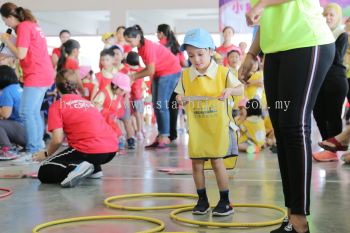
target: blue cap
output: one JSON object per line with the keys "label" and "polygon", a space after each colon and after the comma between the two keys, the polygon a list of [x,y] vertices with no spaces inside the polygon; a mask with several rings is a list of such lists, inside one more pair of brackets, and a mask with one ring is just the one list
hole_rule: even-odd
{"label": "blue cap", "polygon": [[183,43],[180,47],[181,52],[182,51],[186,51],[185,50],[186,45],[190,45],[195,47],[198,48],[210,48],[214,50],[215,50],[215,45],[211,36],[207,31],[201,28],[196,28],[186,32]]}

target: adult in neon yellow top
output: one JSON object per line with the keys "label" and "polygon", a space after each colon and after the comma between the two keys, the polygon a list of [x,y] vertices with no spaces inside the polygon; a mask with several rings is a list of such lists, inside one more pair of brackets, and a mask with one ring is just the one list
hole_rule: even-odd
{"label": "adult in neon yellow top", "polygon": [[254,0],[252,9],[246,15],[248,25],[260,25],[253,42],[239,71],[239,77],[243,83],[249,79],[248,75],[256,59],[256,55],[262,50],[265,54],[264,71],[264,84],[269,113],[276,137],[279,164],[286,208],[288,208],[288,223],[273,231],[273,233],[284,232],[309,232],[306,216],[310,214],[310,188],[312,164],[311,166],[312,155],[310,134],[311,130],[311,113],[321,86],[334,58],[335,51],[334,38],[322,14],[322,10],[318,0]]}
{"label": "adult in neon yellow top", "polygon": [[334,42],[334,38],[328,27],[327,29],[326,21],[322,16],[323,9],[320,7],[319,0],[293,0],[289,1],[279,0],[269,0],[263,1],[255,0],[251,0],[252,5],[262,4],[265,2],[280,2],[280,4],[265,7],[260,19],[260,47],[265,54],[288,50],[298,48],[327,44]]}
{"label": "adult in neon yellow top", "polygon": [[184,70],[181,78],[175,90],[178,94],[176,98],[181,105],[187,99],[188,103],[185,106],[188,121],[189,133],[189,154],[192,161],[193,176],[196,186],[199,198],[197,204],[193,210],[193,214],[205,214],[209,211],[210,207],[206,193],[205,185],[204,166],[205,160],[210,159],[216,178],[220,193],[220,199],[216,207],[213,209],[212,214],[216,216],[224,216],[234,213],[229,198],[228,179],[224,163],[224,158],[237,155],[237,143],[234,131],[235,126],[232,116],[232,105],[229,100],[235,95],[242,95],[244,87],[233,74],[227,68],[216,64],[212,57],[214,53],[215,46],[209,33],[203,29],[197,28],[187,32],[180,50],[186,50],[193,66]]}

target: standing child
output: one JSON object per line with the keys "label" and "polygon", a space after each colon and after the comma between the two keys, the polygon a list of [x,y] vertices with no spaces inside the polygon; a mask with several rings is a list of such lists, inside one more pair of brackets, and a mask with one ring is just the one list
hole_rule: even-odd
{"label": "standing child", "polygon": [[[125,113],[123,117],[120,119],[123,121],[127,135],[128,140],[127,138],[128,148],[130,149],[134,149],[135,147],[135,132],[134,128],[132,124],[131,112],[130,99],[130,93],[127,93],[124,98],[125,102],[124,104],[125,106]],[[115,45],[110,48],[115,53],[113,66],[121,73],[128,74],[129,72],[129,68],[128,64],[124,63],[124,52],[123,48],[119,45]]]}
{"label": "standing child", "polygon": [[129,69],[128,65],[123,62],[124,60],[124,52],[123,48],[119,45],[114,45],[108,48],[114,52],[114,59],[113,64],[114,66],[118,71],[123,73],[126,74],[128,73]]}
{"label": "standing child", "polygon": [[100,72],[96,73],[96,81],[95,86],[92,93],[91,98],[95,97],[98,91],[104,90],[111,82],[113,78],[117,74],[118,70],[113,66],[114,58],[114,54],[113,50],[109,49],[105,49],[100,52],[100,61],[102,68]]}
{"label": "standing child", "polygon": [[[240,55],[241,57],[241,52],[239,48],[232,47],[234,48],[227,53],[227,57],[228,67],[231,72],[231,73],[235,75],[235,77],[238,77],[238,71],[240,64],[241,60]],[[235,117],[239,114],[238,105],[244,98],[244,94],[243,94],[239,96],[235,96],[234,99],[233,116]]]}
{"label": "standing child", "polygon": [[[118,149],[118,144],[117,137],[109,125],[105,121],[96,108],[88,101],[77,94],[77,82],[78,78],[76,72],[69,70],[61,70],[56,77],[56,84],[62,99],[55,102],[50,108],[49,112],[48,127],[52,134],[52,139],[45,151],[41,151],[35,155],[33,159],[37,161],[43,161],[39,169],[38,176],[39,180],[43,183],[60,183],[62,187],[73,187],[78,184],[81,180],[92,175],[92,178],[98,178],[102,176],[101,164],[107,163],[113,159]],[[69,148],[61,152],[56,153],[63,141],[65,135],[67,137]]]}
{"label": "standing child", "polygon": [[[79,58],[78,60],[79,55],[80,43],[74,39],[70,39],[66,41],[66,42],[62,44],[61,49],[61,55],[57,63],[57,72],[58,72],[64,69],[74,70],[76,73],[75,77],[79,78]],[[82,83],[80,79],[79,79],[77,80],[76,80],[78,85],[78,89],[81,95],[83,95],[83,88]]]}
{"label": "standing child", "polygon": [[[113,128],[119,138],[123,137],[123,134],[119,126],[119,120],[124,116],[125,112],[125,107],[124,102],[126,93],[130,92],[130,80],[128,76],[124,74],[119,72],[105,88],[100,90],[94,99],[93,104],[99,109],[109,125]],[[123,147],[119,149],[124,149]]]}
{"label": "standing child", "polygon": [[[142,140],[143,138],[143,116],[144,110],[143,93],[143,89],[142,87],[143,83],[143,79],[139,79],[134,81],[131,87],[131,96],[130,100],[131,102],[131,106],[133,110],[133,113],[136,119],[137,131],[136,136],[138,140]],[[129,66],[132,73],[138,72],[144,68],[140,67],[139,61],[139,57],[138,53],[132,51],[130,52],[129,52],[126,58],[126,62]]]}
{"label": "standing child", "polygon": [[210,159],[216,178],[220,193],[220,200],[217,205],[213,210],[212,214],[216,216],[226,216],[234,212],[229,200],[228,178],[224,164],[224,159],[230,157],[237,155],[237,143],[234,131],[235,125],[231,115],[229,100],[234,95],[241,95],[243,92],[243,86],[233,74],[226,68],[215,63],[212,57],[214,52],[215,47],[211,35],[205,30],[199,28],[188,31],[185,36],[181,50],[186,50],[192,65],[191,67],[184,70],[181,78],[175,90],[178,94],[177,99],[181,105],[183,98],[189,96],[202,96],[210,99],[205,101],[193,101],[186,105],[186,111],[188,116],[189,138],[189,154],[192,161],[193,176],[199,198],[197,204],[193,210],[193,214],[206,214],[210,208],[206,192],[204,170],[204,161]]}
{"label": "standing child", "polygon": [[235,48],[233,49],[227,53],[227,55],[228,67],[233,74],[237,77],[238,77],[238,71],[240,64],[241,60],[241,56],[242,54],[240,50],[241,49]]}
{"label": "standing child", "polygon": [[92,78],[93,72],[90,66],[80,66],[79,72],[82,82],[84,90],[84,94],[83,97],[88,100],[91,100],[93,91],[95,86],[95,84],[93,81],[93,76]]}

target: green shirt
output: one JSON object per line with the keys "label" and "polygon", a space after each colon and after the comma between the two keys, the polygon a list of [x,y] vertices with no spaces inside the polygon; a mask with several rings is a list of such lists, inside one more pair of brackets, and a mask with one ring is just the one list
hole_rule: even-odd
{"label": "green shirt", "polygon": [[[322,9],[320,6],[319,0],[292,0],[289,2],[267,7],[264,10],[260,20],[260,47],[264,53],[272,53],[294,49],[314,46],[319,45],[329,44],[335,41],[334,37],[326,22],[326,21],[322,14]],[[253,6],[259,1],[257,0],[250,0]]]}

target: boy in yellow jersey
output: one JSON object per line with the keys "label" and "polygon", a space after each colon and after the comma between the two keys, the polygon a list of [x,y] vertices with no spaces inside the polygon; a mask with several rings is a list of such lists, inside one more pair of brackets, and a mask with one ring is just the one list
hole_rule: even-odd
{"label": "boy in yellow jersey", "polygon": [[213,58],[215,47],[212,38],[208,32],[202,29],[198,28],[187,32],[181,50],[186,50],[190,59],[192,66],[184,70],[181,78],[175,90],[178,94],[176,98],[179,103],[184,104],[186,100],[185,109],[188,117],[189,137],[189,155],[192,160],[193,177],[195,182],[199,198],[197,204],[193,210],[193,214],[206,214],[210,209],[205,187],[204,162],[209,159],[215,173],[220,193],[220,199],[217,205],[211,213],[215,216],[225,216],[233,213],[233,209],[230,204],[229,198],[228,179],[224,163],[224,158],[236,156],[238,152],[235,132],[236,126],[231,114],[233,105],[232,96],[242,95],[244,87],[232,73],[225,67],[216,63]]}

